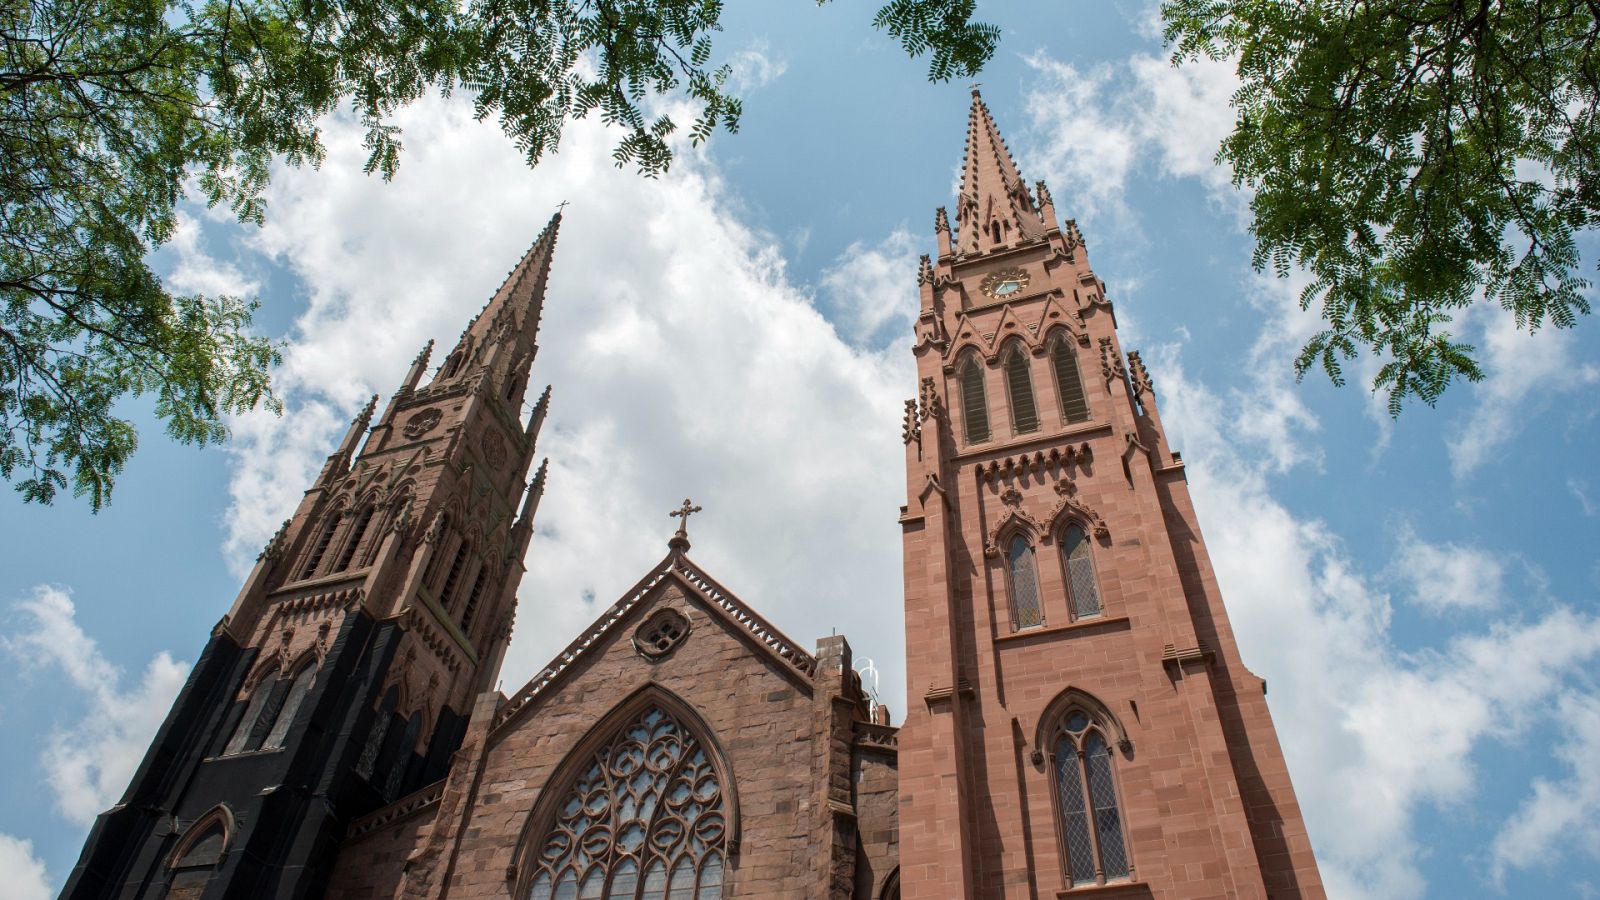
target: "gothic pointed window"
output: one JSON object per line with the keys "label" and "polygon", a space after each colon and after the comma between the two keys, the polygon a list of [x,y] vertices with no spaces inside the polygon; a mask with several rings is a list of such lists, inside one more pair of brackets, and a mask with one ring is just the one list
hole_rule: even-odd
{"label": "gothic pointed window", "polygon": [[1076,360],[1076,356],[1070,337],[1058,337],[1051,346],[1051,358],[1056,380],[1063,419],[1069,424],[1089,420],[1089,411],[1083,386]]}
{"label": "gothic pointed window", "polygon": [[424,571],[423,583],[432,585],[436,574],[443,562],[443,558],[450,533],[450,519],[448,514],[442,514],[434,534],[434,546],[432,554]]}
{"label": "gothic pointed window", "polygon": [[486,562],[479,569],[469,594],[467,601],[460,618],[460,630],[470,637],[473,623],[489,574],[489,566]]}
{"label": "gothic pointed window", "polygon": [[1085,710],[1073,708],[1066,711],[1055,730],[1051,757],[1060,827],[1068,880],[1073,887],[1098,884],[1130,878],[1131,870],[1125,847],[1111,748],[1099,724]]}
{"label": "gothic pointed window", "polygon": [[273,721],[287,687],[281,686],[275,674],[266,677],[256,688],[247,704],[243,714],[223,751],[223,755],[233,755],[258,749]]}
{"label": "gothic pointed window", "polygon": [[356,519],[336,567],[334,571],[343,571],[349,568],[354,560],[368,528],[375,514],[375,506],[369,503]]}
{"label": "gothic pointed window", "polygon": [[1039,596],[1034,550],[1023,536],[1017,535],[1010,540],[1007,553],[1008,579],[1011,598],[1013,630],[1043,625],[1043,619]]}
{"label": "gothic pointed window", "polygon": [[633,717],[592,755],[559,797],[551,824],[535,849],[530,900],[721,900],[729,829],[723,788],[706,747],[681,720],[658,705],[650,705]]}
{"label": "gothic pointed window", "polygon": [[469,542],[463,539],[460,544],[438,595],[440,604],[447,609],[453,603],[454,593],[470,555],[471,548]]}
{"label": "gothic pointed window", "polygon": [[964,430],[967,443],[972,444],[988,441],[990,434],[987,402],[984,386],[984,372],[975,355],[968,355],[961,364],[958,374],[961,396]]}
{"label": "gothic pointed window", "polygon": [[272,726],[262,743],[262,749],[277,749],[284,746],[288,731],[296,715],[315,679],[316,665],[305,665],[291,683],[280,708],[277,712]]}
{"label": "gothic pointed window", "polygon": [[1013,345],[1005,360],[1004,367],[1015,432],[1019,434],[1032,432],[1038,430],[1039,424],[1027,355],[1020,346]]}
{"label": "gothic pointed window", "polygon": [[1064,531],[1060,544],[1065,569],[1070,608],[1075,619],[1101,615],[1102,609],[1088,536],[1082,527],[1072,524]]}

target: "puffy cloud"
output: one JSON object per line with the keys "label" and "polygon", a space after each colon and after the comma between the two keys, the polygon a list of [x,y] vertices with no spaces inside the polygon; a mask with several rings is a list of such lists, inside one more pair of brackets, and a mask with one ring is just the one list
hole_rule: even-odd
{"label": "puffy cloud", "polygon": [[[329,157],[321,168],[274,181],[268,225],[253,237],[258,248],[303,279],[310,305],[295,323],[277,379],[289,405],[282,420],[259,414],[238,421],[227,550],[240,570],[299,498],[365,394],[392,391],[419,346],[431,336],[450,344],[562,201],[568,199],[543,320],[535,378],[554,384],[552,412],[540,442],[552,468],[523,584],[519,626],[503,672],[510,688],[531,675],[664,554],[673,523],[665,514],[687,494],[707,509],[690,526],[697,560],[804,645],[836,628],[884,672],[884,694],[899,708],[903,667],[897,510],[903,501],[903,450],[896,438],[902,400],[916,391],[912,360],[902,342],[883,350],[841,336],[786,274],[778,239],[743,226],[714,168],[686,149],[665,178],[645,179],[606,163],[614,137],[589,120],[570,127],[560,152],[531,173],[497,130],[474,122],[468,103],[428,100],[404,113],[408,149],[397,181],[387,185],[360,174],[360,131],[342,119],[328,123]],[[916,301],[911,240],[893,235],[881,244],[846,253],[829,279],[864,329],[904,319]]]}
{"label": "puffy cloud", "polygon": [[1549,327],[1533,334],[1517,327],[1514,317],[1497,307],[1479,306],[1461,320],[1462,328],[1473,328],[1476,321],[1482,329],[1481,356],[1487,375],[1483,382],[1473,386],[1475,408],[1462,422],[1449,445],[1452,472],[1460,479],[1486,463],[1496,461],[1497,455],[1531,418],[1529,412],[1549,403],[1554,396],[1591,387],[1600,382],[1600,365],[1579,362],[1574,356],[1575,335],[1569,331]]}
{"label": "puffy cloud", "polygon": [[842,253],[822,278],[822,287],[830,294],[832,319],[839,324],[843,336],[859,345],[871,346],[881,343],[881,338],[906,336],[918,311],[916,278],[919,254],[932,249],[904,229],[898,229],[874,247],[856,241]]}
{"label": "puffy cloud", "polygon": [[1534,779],[1529,795],[1492,842],[1492,879],[1502,885],[1508,870],[1547,869],[1570,849],[1580,849],[1592,857],[1600,856],[1600,769],[1595,763],[1600,757],[1600,696],[1566,692],[1557,701],[1557,717],[1566,735],[1556,752],[1568,774],[1558,782],[1542,777]]}
{"label": "puffy cloud", "polygon": [[165,651],[153,658],[135,684],[124,688],[122,671],[108,660],[75,620],[75,608],[69,593],[56,587],[38,586],[32,596],[14,605],[26,621],[20,629],[0,640],[0,645],[22,663],[25,674],[59,673],[88,703],[80,720],[51,732],[40,760],[60,813],[73,823],[86,826],[121,796],[185,679],[190,665],[173,660]]}
{"label": "puffy cloud", "polygon": [[1453,608],[1488,609],[1500,600],[1504,570],[1502,563],[1492,554],[1480,548],[1461,546],[1453,543],[1435,544],[1420,539],[1408,525],[1399,534],[1400,548],[1393,565],[1396,573],[1409,584],[1413,600],[1429,611],[1437,613]]}
{"label": "puffy cloud", "polygon": [[1423,651],[1402,652],[1392,628],[1393,605],[1324,523],[1298,518],[1273,497],[1269,484],[1270,460],[1242,445],[1233,424],[1248,398],[1220,396],[1185,376],[1176,346],[1148,360],[1162,387],[1163,420],[1189,462],[1195,503],[1244,659],[1270,683],[1273,714],[1331,897],[1421,897],[1427,888],[1419,865],[1427,852],[1416,836],[1418,813],[1469,801],[1476,791],[1475,758],[1490,743],[1532,726],[1553,698],[1581,690],[1583,674],[1600,654],[1600,619],[1558,605],[1541,618],[1501,623],[1483,631],[1458,633]]}
{"label": "puffy cloud", "polygon": [[48,880],[43,862],[34,856],[32,841],[0,833],[0,873],[4,873],[0,880],[0,900],[50,900],[55,894]]}

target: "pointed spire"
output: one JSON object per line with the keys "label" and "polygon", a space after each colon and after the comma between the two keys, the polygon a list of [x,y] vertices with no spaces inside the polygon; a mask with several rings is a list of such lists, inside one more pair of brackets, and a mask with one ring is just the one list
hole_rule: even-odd
{"label": "pointed spire", "polygon": [[1049,228],[1040,216],[1017,167],[978,91],[974,87],[957,213],[959,232],[957,249],[964,252],[985,250],[1044,234]]}
{"label": "pointed spire", "polygon": [[427,367],[434,345],[434,341],[430,339],[415,358],[401,388],[401,393],[409,393],[415,389]]}
{"label": "pointed spire", "polygon": [[379,394],[373,394],[367,403],[354,419],[336,454],[347,459],[353,452],[360,439],[370,425],[379,398]]}
{"label": "pointed spire", "polygon": [[935,226],[939,257],[942,258],[949,255],[952,250],[952,237],[949,223],[946,208],[941,206],[936,209],[936,222]]}
{"label": "pointed spire", "polygon": [[525,336],[530,344],[535,336],[541,315],[545,284],[549,272],[562,215],[558,210],[502,284],[494,296],[469,326],[468,333],[476,338],[477,346],[494,341],[512,341]]}

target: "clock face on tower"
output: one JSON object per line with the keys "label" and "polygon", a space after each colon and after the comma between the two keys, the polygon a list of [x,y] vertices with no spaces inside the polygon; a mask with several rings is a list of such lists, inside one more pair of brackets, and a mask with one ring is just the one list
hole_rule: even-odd
{"label": "clock face on tower", "polygon": [[1029,282],[1029,275],[1023,269],[1007,269],[991,273],[983,282],[980,288],[984,294],[992,298],[1001,299],[1012,296],[1020,292]]}

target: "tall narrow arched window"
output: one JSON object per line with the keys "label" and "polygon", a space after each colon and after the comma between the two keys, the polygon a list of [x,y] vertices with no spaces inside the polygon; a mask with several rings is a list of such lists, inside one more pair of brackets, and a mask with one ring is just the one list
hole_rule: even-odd
{"label": "tall narrow arched window", "polygon": [[424,571],[423,583],[431,585],[439,568],[441,567],[451,533],[450,528],[450,519],[448,514],[442,514],[435,532],[433,552]]}
{"label": "tall narrow arched window", "polygon": [[259,749],[262,741],[274,720],[288,686],[281,685],[276,675],[268,675],[256,688],[247,705],[243,714],[223,751],[223,755],[232,755]]}
{"label": "tall narrow arched window", "polygon": [[1087,534],[1082,527],[1072,524],[1064,531],[1060,544],[1065,570],[1069,603],[1074,619],[1101,615],[1102,607],[1092,560],[1090,544]]}
{"label": "tall narrow arched window", "polygon": [[308,554],[300,578],[305,579],[315,575],[323,559],[334,536],[339,518],[339,512],[331,511],[325,515],[322,529]]}
{"label": "tall narrow arched window", "polygon": [[660,705],[650,705],[634,716],[591,757],[559,797],[552,821],[536,847],[529,900],[721,900],[727,852],[728,820],[723,788],[708,751],[693,731]]}
{"label": "tall narrow arched window", "polygon": [[262,749],[280,749],[286,741],[287,733],[315,678],[316,667],[313,663],[303,667],[291,683],[273,724],[262,743]]}
{"label": "tall narrow arched window", "polygon": [[460,617],[460,630],[470,638],[472,625],[486,584],[488,579],[490,566],[486,563],[480,567],[469,594],[468,599]]}
{"label": "tall narrow arched window", "polygon": [[1070,424],[1089,420],[1089,411],[1082,381],[1076,361],[1076,356],[1070,337],[1062,336],[1053,341],[1050,353],[1056,380],[1063,419]]}
{"label": "tall narrow arched window", "polygon": [[375,504],[368,504],[362,511],[356,519],[334,572],[347,570],[354,560],[368,528],[375,514]]}
{"label": "tall narrow arched window", "polygon": [[1130,877],[1131,869],[1125,847],[1110,746],[1098,724],[1082,709],[1068,709],[1056,728],[1052,744],[1052,760],[1060,828],[1068,879],[1073,886],[1100,884]]}
{"label": "tall narrow arched window", "polygon": [[987,441],[990,436],[987,401],[984,386],[984,373],[976,355],[968,355],[961,364],[957,374],[960,387],[964,430],[967,443],[971,444]]}
{"label": "tall narrow arched window", "polygon": [[1013,630],[1043,625],[1043,616],[1040,604],[1034,550],[1023,536],[1017,535],[1010,540],[1007,553],[1008,579],[1011,599]]}
{"label": "tall narrow arched window", "polygon": [[1036,431],[1040,426],[1031,379],[1027,354],[1018,344],[1013,345],[1005,360],[1004,366],[1014,429],[1018,434]]}

